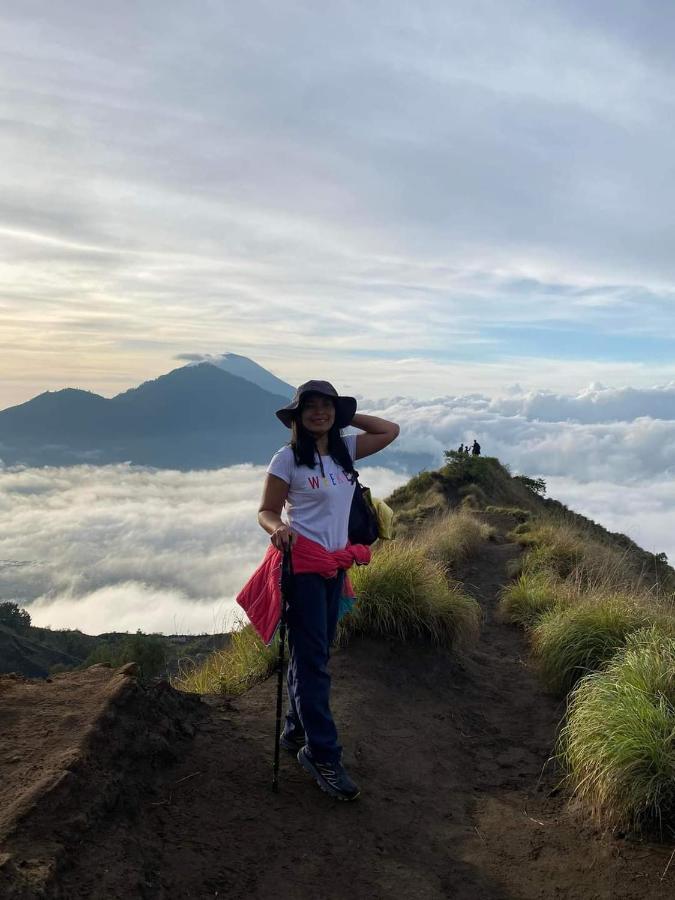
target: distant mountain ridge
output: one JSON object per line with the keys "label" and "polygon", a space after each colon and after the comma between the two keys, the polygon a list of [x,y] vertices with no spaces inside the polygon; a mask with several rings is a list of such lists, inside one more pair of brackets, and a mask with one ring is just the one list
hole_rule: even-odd
{"label": "distant mountain ridge", "polygon": [[[193,359],[186,365],[108,399],[90,391],[73,388],[45,392],[20,405],[0,411],[0,464],[37,466],[102,465],[122,462],[176,470],[211,469],[242,463],[265,464],[290,435],[273,413],[287,404],[295,389],[248,358],[227,353],[210,361]],[[410,474],[438,463],[433,452],[406,452],[394,447],[378,453],[377,464]],[[279,392],[270,391],[264,385],[278,386]]]}
{"label": "distant mountain ridge", "polygon": [[109,399],[87,391],[69,388],[41,394],[27,402],[0,412],[0,458],[7,464],[48,465],[69,465],[86,462],[101,464],[128,461],[137,464],[185,470],[195,468],[215,468],[242,462],[263,463],[287,438],[288,433],[275,416],[275,410],[287,403],[287,397],[270,393],[252,382],[208,363],[179,368]]}

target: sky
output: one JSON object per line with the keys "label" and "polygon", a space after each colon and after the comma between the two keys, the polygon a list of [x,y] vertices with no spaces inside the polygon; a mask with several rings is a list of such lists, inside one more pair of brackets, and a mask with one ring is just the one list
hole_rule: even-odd
{"label": "sky", "polygon": [[174,0],[93,4],[79,0],[5,0],[0,18],[0,409],[50,389],[78,386],[109,396],[176,367],[184,354],[235,352],[249,356],[290,383],[323,376],[358,396],[429,398],[475,392],[501,397],[510,386],[572,394],[598,382],[613,388],[651,388],[675,383],[674,290],[675,124],[675,9],[669,2],[478,0],[415,3],[201,2]]}
{"label": "sky", "polygon": [[[488,0],[334,3],[150,0],[97,5],[81,0],[5,0],[0,11],[0,409],[69,385],[111,396],[195,359],[231,352],[248,356],[290,384],[321,377],[359,398],[361,408],[401,423],[398,449],[434,453],[474,438],[515,471],[546,478],[550,495],[675,561],[675,122],[675,7],[665,0]],[[254,521],[263,469],[248,467],[184,474],[125,467],[54,469],[3,468],[0,460],[0,596],[26,600],[37,623],[99,629],[218,631],[266,539]],[[403,478],[372,461],[372,484],[384,495]]]}

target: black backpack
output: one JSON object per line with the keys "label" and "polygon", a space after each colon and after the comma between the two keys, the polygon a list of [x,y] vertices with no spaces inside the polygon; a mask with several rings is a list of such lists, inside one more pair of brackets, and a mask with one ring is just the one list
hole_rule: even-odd
{"label": "black backpack", "polygon": [[358,472],[354,471],[355,488],[350,513],[348,527],[348,537],[351,544],[372,545],[378,539],[378,522],[373,508],[369,501],[370,489],[361,485],[358,479]]}

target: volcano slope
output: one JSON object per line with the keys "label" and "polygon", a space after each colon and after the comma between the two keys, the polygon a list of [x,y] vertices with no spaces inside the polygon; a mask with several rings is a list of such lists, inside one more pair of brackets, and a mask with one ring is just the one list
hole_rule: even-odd
{"label": "volcano slope", "polygon": [[290,755],[282,758],[280,793],[270,792],[276,680],[272,678],[235,700],[205,697],[209,712],[182,758],[140,789],[134,815],[115,813],[88,832],[52,884],[48,895],[65,898],[334,898],[519,898],[572,898],[596,900],[672,897],[675,890],[675,865],[661,881],[672,849],[602,833],[569,810],[549,759],[562,709],[544,693],[529,665],[521,632],[499,622],[495,613],[498,593],[506,578],[506,564],[520,552],[514,544],[489,543],[463,574],[466,589],[483,605],[485,621],[479,646],[462,658],[425,646],[359,639],[333,655],[333,707],[345,747],[345,763],[363,790],[357,803],[341,804],[322,794]]}

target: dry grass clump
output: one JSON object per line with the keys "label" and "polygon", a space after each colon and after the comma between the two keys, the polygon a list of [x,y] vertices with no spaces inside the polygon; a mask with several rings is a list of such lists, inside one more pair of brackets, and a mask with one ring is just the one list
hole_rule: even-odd
{"label": "dry grass clump", "polygon": [[450,569],[456,569],[459,563],[477,553],[482,545],[494,535],[494,528],[481,522],[467,510],[463,509],[438,519],[424,529],[418,536],[418,543],[422,550],[429,558],[440,562]]}
{"label": "dry grass clump", "polygon": [[651,617],[646,607],[630,598],[616,597],[589,597],[576,605],[554,609],[544,615],[531,632],[533,650],[539,660],[542,675],[549,689],[560,694],[567,692],[579,678],[601,667],[622,647],[630,634],[649,624]]}
{"label": "dry grass clump", "polygon": [[459,586],[449,584],[444,563],[427,557],[421,545],[410,541],[386,543],[378,549],[369,565],[352,569],[350,575],[358,599],[355,608],[340,624],[341,641],[354,634],[365,634],[378,637],[392,637],[404,641],[415,639],[426,639],[437,645],[449,647],[473,640],[477,637],[481,618],[480,608],[474,600],[463,593]]}
{"label": "dry grass clump", "polygon": [[580,681],[570,698],[567,721],[559,739],[559,756],[569,771],[569,780],[577,797],[584,801],[596,816],[611,825],[633,826],[675,824],[675,640],[672,633],[664,634],[656,625],[628,636],[626,645],[614,658],[604,671],[589,675]]}
{"label": "dry grass clump", "polygon": [[589,595],[609,595],[618,593],[644,600],[648,592],[647,587],[629,563],[624,552],[601,542],[567,523],[550,519],[520,525],[511,537],[529,549],[511,574],[543,575],[559,583],[559,590],[566,603],[579,602]]}
{"label": "dry grass clump", "polygon": [[274,670],[278,652],[278,638],[275,638],[270,647],[265,646],[251,625],[244,625],[240,622],[240,628],[232,633],[230,644],[225,648],[213,652],[198,666],[182,666],[178,675],[172,680],[173,686],[180,690],[197,693],[221,693],[231,695],[237,695],[243,693],[255,684],[265,679]]}
{"label": "dry grass clump", "polygon": [[508,516],[516,520],[518,523],[523,524],[529,522],[532,517],[532,513],[528,510],[523,509],[519,507],[508,507],[489,505],[485,508],[485,512],[498,515]]}
{"label": "dry grass clump", "polygon": [[583,561],[586,545],[577,531],[566,525],[556,525],[541,521],[518,535],[518,541],[530,549],[523,561],[523,573],[546,572],[563,579],[569,577]]}
{"label": "dry grass clump", "polygon": [[500,609],[505,618],[511,622],[526,627],[530,627],[536,624],[545,613],[562,604],[563,598],[559,583],[545,573],[522,574],[517,580],[506,586],[501,592]]}

